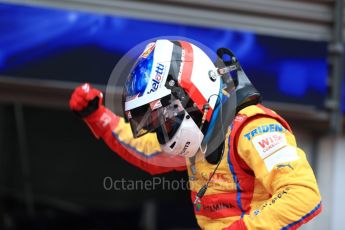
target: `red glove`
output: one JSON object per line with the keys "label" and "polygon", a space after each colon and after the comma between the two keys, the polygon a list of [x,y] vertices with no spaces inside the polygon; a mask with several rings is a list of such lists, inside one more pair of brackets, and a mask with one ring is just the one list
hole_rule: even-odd
{"label": "red glove", "polygon": [[102,104],[103,100],[103,96],[102,92],[94,88],[90,84],[86,83],[75,89],[71,96],[69,104],[72,111],[74,111],[78,116],[82,117],[97,138],[102,137],[106,131],[111,131],[115,127],[118,122],[119,118],[109,110],[105,108]]}
{"label": "red glove", "polygon": [[69,105],[70,105],[71,110],[75,112],[83,118],[91,114],[96,111],[100,107],[101,107],[103,100],[103,96],[102,92],[94,88],[93,88],[90,84],[86,83],[76,88],[72,94]]}

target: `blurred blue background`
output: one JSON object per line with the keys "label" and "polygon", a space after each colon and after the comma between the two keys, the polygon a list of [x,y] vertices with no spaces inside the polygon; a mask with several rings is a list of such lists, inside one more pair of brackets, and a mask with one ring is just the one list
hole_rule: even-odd
{"label": "blurred blue background", "polygon": [[326,66],[327,43],[282,38],[258,35],[251,32],[191,26],[169,23],[164,23],[67,10],[0,4],[0,74],[19,77],[60,80],[78,82],[87,82],[106,84],[112,69],[121,56],[134,46],[145,40],[164,35],[184,36],[199,41],[213,50],[222,47],[227,47],[234,51],[248,75],[263,95],[265,100],[306,104],[323,108],[326,92],[327,64]]}

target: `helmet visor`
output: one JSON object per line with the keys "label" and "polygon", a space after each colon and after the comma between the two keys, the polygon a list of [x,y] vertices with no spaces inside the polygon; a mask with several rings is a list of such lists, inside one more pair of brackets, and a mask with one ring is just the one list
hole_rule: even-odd
{"label": "helmet visor", "polygon": [[175,100],[164,107],[161,100],[156,100],[150,103],[136,108],[126,112],[126,116],[131,126],[132,131],[135,138],[142,136],[150,132],[156,132],[158,128],[164,137],[164,139],[168,139],[181,123],[184,116],[185,111],[179,100]]}

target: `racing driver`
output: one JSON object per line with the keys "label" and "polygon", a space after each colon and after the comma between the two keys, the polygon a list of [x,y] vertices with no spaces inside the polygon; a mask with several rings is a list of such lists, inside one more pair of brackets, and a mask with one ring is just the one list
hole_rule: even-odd
{"label": "racing driver", "polygon": [[201,229],[211,230],[218,229],[295,229],[307,222],[320,213],[322,208],[320,195],[315,177],[303,151],[297,147],[296,140],[288,123],[276,113],[261,104],[261,96],[248,79],[237,59],[230,50],[222,48],[217,51],[218,59],[215,63],[203,50],[190,42],[179,40],[174,41],[161,39],[148,44],[133,66],[127,78],[123,93],[123,116],[116,115],[102,105],[103,99],[102,93],[87,83],[75,89],[70,100],[70,108],[84,120],[97,138],[102,138],[109,147],[121,157],[132,164],[153,175],[176,170],[188,170],[191,196],[197,221]]}

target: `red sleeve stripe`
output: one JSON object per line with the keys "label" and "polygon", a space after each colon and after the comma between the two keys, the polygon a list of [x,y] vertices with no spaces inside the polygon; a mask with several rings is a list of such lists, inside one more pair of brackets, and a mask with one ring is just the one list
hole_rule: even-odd
{"label": "red sleeve stripe", "polygon": [[[166,160],[161,152],[156,152],[149,156],[144,157],[144,153],[137,150],[134,147],[122,142],[114,132],[110,132],[103,136],[103,139],[111,149],[115,152],[122,158],[131,164],[153,175],[160,174],[174,170],[181,171],[186,170],[185,161],[183,161],[184,165],[176,159],[176,166],[167,167],[161,166],[160,167],[159,162],[163,162]],[[178,167],[177,165],[182,165]]]}
{"label": "red sleeve stripe", "polygon": [[283,230],[292,230],[296,229],[301,226],[301,225],[306,223],[321,212],[322,208],[322,206],[321,201],[315,208],[300,219],[299,220],[292,223],[280,229]]}

